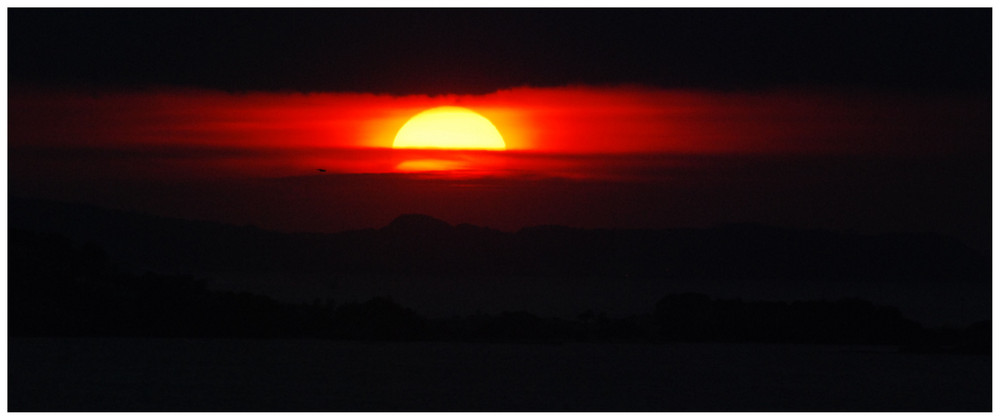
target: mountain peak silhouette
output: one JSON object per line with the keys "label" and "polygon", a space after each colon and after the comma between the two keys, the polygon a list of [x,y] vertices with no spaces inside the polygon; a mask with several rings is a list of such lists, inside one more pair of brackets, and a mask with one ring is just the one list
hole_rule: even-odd
{"label": "mountain peak silhouette", "polygon": [[451,225],[446,222],[427,215],[419,214],[404,214],[399,216],[381,230],[394,233],[409,234],[432,234],[449,232],[453,229]]}

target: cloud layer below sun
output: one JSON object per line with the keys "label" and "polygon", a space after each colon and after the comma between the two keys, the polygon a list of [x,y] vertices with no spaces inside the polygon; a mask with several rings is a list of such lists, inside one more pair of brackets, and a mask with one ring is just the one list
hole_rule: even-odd
{"label": "cloud layer below sun", "polygon": [[[82,171],[93,165],[109,173],[167,177],[236,176],[296,176],[321,168],[333,173],[384,173],[443,169],[462,174],[556,177],[646,176],[650,168],[685,164],[681,156],[716,155],[846,155],[913,156],[989,151],[978,136],[990,127],[988,100],[949,96],[914,97],[872,92],[839,93],[819,90],[778,90],[762,92],[667,91],[636,86],[608,87],[516,88],[485,95],[401,96],[331,93],[231,93],[195,90],[153,90],[92,93],[31,90],[13,91],[9,97],[9,144],[13,165],[49,159]],[[412,116],[428,108],[446,105],[467,107],[490,119],[504,136],[508,152],[404,151],[390,149],[397,130]]]}

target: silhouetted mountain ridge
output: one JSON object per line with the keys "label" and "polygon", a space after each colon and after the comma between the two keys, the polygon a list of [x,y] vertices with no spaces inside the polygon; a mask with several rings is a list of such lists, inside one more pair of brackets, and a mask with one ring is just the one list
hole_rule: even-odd
{"label": "silhouetted mountain ridge", "polygon": [[406,235],[429,236],[440,234],[447,234],[453,231],[453,227],[446,222],[427,215],[417,214],[404,214],[397,217],[386,226],[381,229],[381,231],[388,232],[399,235]]}
{"label": "silhouetted mountain ridge", "polygon": [[330,233],[283,233],[202,221],[190,221],[48,201],[11,199],[9,217],[11,228],[59,233],[79,242],[97,244],[130,270],[180,274],[201,274],[226,271],[311,273],[326,275],[464,275],[698,279],[789,280],[983,282],[989,281],[989,260],[956,240],[936,234],[900,234],[866,235],[818,230],[801,230],[749,224],[728,225],[701,229],[585,229],[551,225],[527,227],[513,233],[465,224],[454,226],[430,216],[414,214],[401,215],[382,228]]}

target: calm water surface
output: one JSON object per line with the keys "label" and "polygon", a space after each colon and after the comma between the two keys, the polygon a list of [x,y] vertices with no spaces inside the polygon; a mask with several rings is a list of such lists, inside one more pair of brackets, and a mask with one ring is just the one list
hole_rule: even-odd
{"label": "calm water surface", "polygon": [[920,355],[895,353],[892,348],[753,344],[568,344],[366,343],[315,340],[11,338],[8,347],[8,402],[10,411],[986,411],[991,410],[990,355]]}

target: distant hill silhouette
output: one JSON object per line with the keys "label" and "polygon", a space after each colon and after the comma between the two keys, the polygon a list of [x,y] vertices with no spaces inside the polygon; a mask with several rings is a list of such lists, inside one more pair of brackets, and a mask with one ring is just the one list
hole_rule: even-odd
{"label": "distant hill silhouette", "polygon": [[[900,234],[868,235],[818,230],[801,230],[746,224],[697,229],[623,230],[536,226],[508,232],[466,224],[454,225],[425,215],[405,214],[379,228],[330,233],[280,233],[247,226],[175,219],[77,204],[11,198],[8,215],[10,229],[37,234],[50,234],[103,252],[102,257],[128,278],[154,272],[156,277],[200,280],[205,291],[231,292],[233,296],[260,295],[283,305],[328,300],[341,304],[367,301],[380,296],[391,296],[421,312],[437,316],[523,311],[546,317],[574,318],[586,310],[621,317],[649,313],[658,298],[670,293],[695,292],[731,299],[780,301],[857,298],[898,307],[906,315],[930,326],[958,326],[990,318],[990,260],[951,238],[932,234]],[[633,327],[600,330],[612,336]]]}
{"label": "distant hill silhouette", "polygon": [[900,234],[866,235],[816,230],[797,230],[747,224],[698,229],[628,230],[578,229],[559,226],[528,227],[512,233],[468,225],[454,226],[426,215],[402,215],[382,228],[326,234],[296,234],[272,232],[249,226],[240,227],[209,222],[187,221],[50,201],[10,199],[9,222],[12,228],[59,233],[79,242],[98,244],[130,270],[183,274],[235,270],[278,271],[360,275],[482,275],[505,276],[635,277],[674,279],[739,279],[752,281],[816,279],[861,282],[989,282],[989,260],[954,239],[934,234]]}
{"label": "distant hill silhouette", "polygon": [[385,296],[361,302],[334,303],[326,300],[300,304],[281,303],[260,295],[207,290],[204,280],[148,274],[137,275],[123,272],[97,247],[75,243],[60,235],[14,229],[10,231],[9,332],[13,337],[64,336],[313,338],[392,341],[435,340],[454,341],[509,342],[621,341],[766,342],[898,345],[905,352],[935,352],[988,353],[991,347],[989,322],[977,323],[962,329],[933,331],[903,317],[897,309],[861,300],[770,302],[714,299],[702,294],[669,294],[658,301],[654,308],[646,308],[646,314],[619,318],[588,312],[574,319],[544,318],[523,310],[429,319]]}
{"label": "distant hill silhouette", "polygon": [[426,215],[416,214],[405,214],[396,218],[388,225],[380,230],[396,235],[414,237],[421,237],[430,240],[450,234],[452,230],[452,226],[445,222]]}

